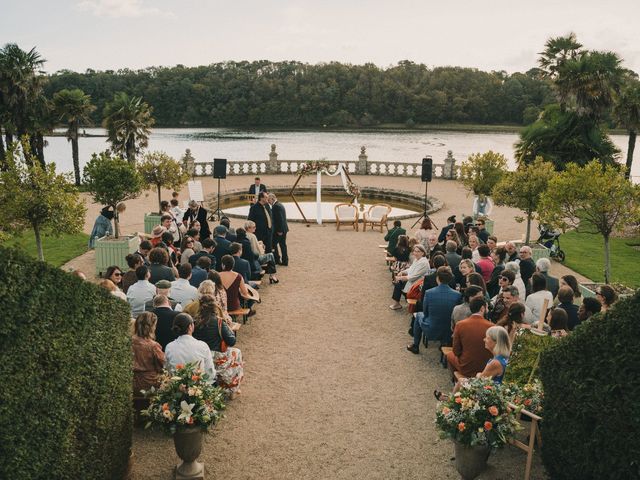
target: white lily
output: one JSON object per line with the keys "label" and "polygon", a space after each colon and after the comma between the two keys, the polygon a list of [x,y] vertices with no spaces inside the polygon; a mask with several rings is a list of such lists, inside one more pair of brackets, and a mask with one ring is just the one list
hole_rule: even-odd
{"label": "white lily", "polygon": [[195,405],[195,403],[189,404],[185,401],[183,400],[180,405],[181,409],[181,413],[178,417],[178,421],[183,420],[187,423],[192,414],[192,410]]}

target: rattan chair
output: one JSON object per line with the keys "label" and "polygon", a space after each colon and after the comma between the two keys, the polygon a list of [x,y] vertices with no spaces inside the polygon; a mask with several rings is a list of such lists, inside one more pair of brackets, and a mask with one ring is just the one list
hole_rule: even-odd
{"label": "rattan chair", "polygon": [[368,211],[364,213],[363,218],[363,231],[366,231],[367,224],[371,225],[371,229],[378,226],[380,227],[380,232],[383,233],[383,227],[388,230],[387,222],[388,220],[388,216],[391,212],[392,208],[389,204],[374,204],[369,207]]}
{"label": "rattan chair", "polygon": [[358,223],[359,217],[358,207],[352,204],[344,203],[335,205],[334,210],[337,230],[339,230],[341,225],[352,225],[357,232],[359,229]]}

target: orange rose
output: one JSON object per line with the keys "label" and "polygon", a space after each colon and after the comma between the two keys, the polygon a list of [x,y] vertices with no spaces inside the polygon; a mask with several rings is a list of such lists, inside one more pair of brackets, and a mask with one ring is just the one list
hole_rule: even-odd
{"label": "orange rose", "polygon": [[169,410],[169,405],[168,403],[164,403],[162,406],[162,410],[165,411]]}
{"label": "orange rose", "polygon": [[487,420],[484,424],[484,429],[488,431],[492,429],[493,427],[492,423],[488,421]]}
{"label": "orange rose", "polygon": [[462,398],[460,397],[456,397],[455,399],[455,403],[460,404],[462,403]]}
{"label": "orange rose", "polygon": [[192,381],[198,381],[200,378],[200,376],[196,375],[194,375],[191,377]]}
{"label": "orange rose", "polygon": [[465,424],[464,422],[460,422],[457,427],[460,432],[463,432],[465,429]]}
{"label": "orange rose", "polygon": [[527,399],[524,401],[524,405],[527,406],[531,405],[532,401],[531,399]]}
{"label": "orange rose", "polygon": [[450,409],[448,407],[444,407],[442,410],[442,412],[445,416],[446,415],[450,413]]}
{"label": "orange rose", "polygon": [[194,422],[194,421],[193,417],[189,417],[188,424],[193,424]]}
{"label": "orange rose", "polygon": [[486,390],[491,390],[494,388],[490,385],[485,385],[484,388]]}
{"label": "orange rose", "polygon": [[179,370],[184,368],[184,364],[177,364],[176,366],[176,370]]}
{"label": "orange rose", "polygon": [[499,412],[496,406],[490,406],[488,410],[491,415],[493,416],[497,416]]}

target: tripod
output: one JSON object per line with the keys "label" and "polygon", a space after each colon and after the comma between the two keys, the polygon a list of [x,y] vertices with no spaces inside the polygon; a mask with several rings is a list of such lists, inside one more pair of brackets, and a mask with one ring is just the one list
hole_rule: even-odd
{"label": "tripod", "polygon": [[213,211],[210,216],[210,220],[214,221],[218,221],[224,216],[224,212],[220,209],[220,178],[218,178],[217,199],[217,206],[216,210]]}
{"label": "tripod", "polygon": [[427,199],[428,197],[428,186],[429,182],[427,181],[425,184],[424,207],[422,215],[418,218],[411,228],[413,229],[419,223],[424,219],[426,219],[430,220],[432,225],[434,229],[437,229],[437,227],[433,221],[431,219],[428,214],[428,203],[429,203]]}

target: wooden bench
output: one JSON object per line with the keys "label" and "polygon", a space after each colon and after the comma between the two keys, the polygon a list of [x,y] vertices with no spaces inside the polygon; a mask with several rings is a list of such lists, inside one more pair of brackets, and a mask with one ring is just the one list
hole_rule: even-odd
{"label": "wooden bench", "polygon": [[250,310],[249,308],[241,308],[236,310],[228,311],[228,314],[233,317],[241,317],[243,322],[241,323],[246,324]]}
{"label": "wooden bench", "polygon": [[[528,440],[528,444],[525,443],[515,438],[513,438],[508,442],[527,453],[527,458],[526,463],[524,480],[529,480],[531,472],[532,459],[536,442],[538,443],[538,447],[542,445],[542,440],[539,428],[539,423],[543,418],[522,408],[518,415],[518,420],[521,420],[523,416],[530,418],[530,424]],[[509,402],[509,407],[515,410],[519,407],[514,404]]]}

